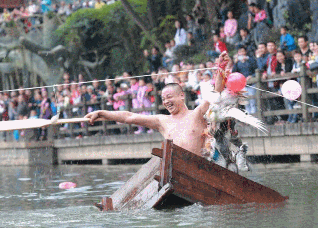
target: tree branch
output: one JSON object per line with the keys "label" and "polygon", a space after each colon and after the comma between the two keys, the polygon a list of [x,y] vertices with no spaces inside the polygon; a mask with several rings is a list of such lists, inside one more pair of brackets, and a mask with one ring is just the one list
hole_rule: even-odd
{"label": "tree branch", "polygon": [[121,2],[125,10],[130,16],[137,25],[141,28],[148,40],[150,40],[154,45],[158,47],[161,53],[164,53],[164,48],[162,44],[155,38],[152,37],[149,30],[148,30],[147,26],[143,21],[135,12],[130,4],[127,0],[121,0]]}
{"label": "tree branch", "polygon": [[[96,61],[94,62],[92,62],[85,60],[81,57],[80,56],[80,61],[79,59],[78,64],[88,68],[93,69],[97,67],[97,66],[102,64],[106,59],[107,58],[105,54],[100,61],[98,57],[98,56],[96,57]],[[97,53],[95,54],[97,55]]]}

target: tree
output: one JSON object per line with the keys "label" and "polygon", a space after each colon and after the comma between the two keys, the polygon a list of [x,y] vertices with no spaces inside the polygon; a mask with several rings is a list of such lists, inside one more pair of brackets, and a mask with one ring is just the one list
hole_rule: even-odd
{"label": "tree", "polygon": [[135,12],[130,4],[127,0],[121,0],[121,4],[122,3],[125,10],[139,27],[141,28],[145,35],[154,45],[158,47],[161,53],[165,52],[164,51],[164,47],[162,43],[160,43],[157,38],[153,36],[152,37],[151,32],[147,25],[142,20]]}

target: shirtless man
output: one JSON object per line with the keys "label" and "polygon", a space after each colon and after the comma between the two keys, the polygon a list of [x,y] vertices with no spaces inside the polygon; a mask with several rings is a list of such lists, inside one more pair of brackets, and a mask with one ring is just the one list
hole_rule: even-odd
{"label": "shirtless man", "polygon": [[[202,157],[201,152],[204,142],[203,130],[208,126],[204,116],[210,105],[208,101],[204,101],[203,103],[193,110],[189,110],[185,104],[185,95],[179,85],[175,83],[171,83],[166,85],[162,92],[162,102],[164,106],[169,112],[172,115],[144,115],[123,111],[111,111],[101,110],[90,113],[85,116],[86,118],[90,118],[91,125],[96,119],[110,120],[123,123],[138,125],[157,130],[163,135],[165,139],[172,139],[173,143]],[[215,91],[220,92],[224,89],[224,82],[221,74],[217,74],[215,83]],[[219,62],[224,64],[228,62],[229,58],[226,52],[221,54]]]}

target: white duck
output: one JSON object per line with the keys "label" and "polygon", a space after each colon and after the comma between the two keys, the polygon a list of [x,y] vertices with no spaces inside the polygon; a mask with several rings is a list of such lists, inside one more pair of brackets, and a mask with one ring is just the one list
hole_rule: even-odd
{"label": "white duck", "polygon": [[219,123],[231,118],[237,119],[239,121],[250,125],[254,127],[267,134],[267,130],[265,127],[263,122],[256,118],[237,108],[237,103],[242,105],[246,104],[246,97],[241,94],[244,92],[234,93],[226,89],[220,93],[211,90],[211,94],[208,100],[210,104],[209,108],[205,115],[208,122],[212,122]]}

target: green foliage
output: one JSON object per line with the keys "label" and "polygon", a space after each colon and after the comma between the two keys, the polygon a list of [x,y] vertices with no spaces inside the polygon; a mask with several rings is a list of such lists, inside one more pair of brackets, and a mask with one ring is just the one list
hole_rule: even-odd
{"label": "green foliage", "polygon": [[[312,27],[312,23],[310,22],[307,23],[302,26],[304,27],[300,28],[297,24],[293,23],[291,23],[290,20],[289,12],[287,10],[283,12],[283,15],[286,20],[286,25],[289,29],[289,33],[296,39],[298,36],[305,35],[310,31]],[[310,21],[312,21],[312,16],[311,19]]]}
{"label": "green foliage", "polygon": [[45,15],[50,19],[51,19],[55,17],[56,16],[55,12],[51,11],[50,11]]}
{"label": "green foliage", "polygon": [[278,28],[273,28],[269,30],[268,33],[265,33],[262,38],[260,42],[265,43],[270,42],[268,41],[272,41],[276,42],[280,40],[280,29]]}
{"label": "green foliage", "polygon": [[[154,45],[150,40],[155,40],[162,44],[174,38],[175,31],[174,22],[178,15],[184,15],[190,12],[194,4],[195,0],[190,0],[184,1],[180,9],[174,4],[167,0],[155,0],[156,7],[153,17],[155,21],[156,27],[151,29],[150,36],[142,32],[135,22],[125,10],[120,1],[110,5],[106,5],[99,9],[80,9],[69,16],[64,24],[57,29],[56,33],[59,38],[59,43],[70,47],[75,44],[80,47],[82,53],[93,50],[98,50],[100,56],[105,54],[108,57],[104,64],[107,74],[120,74],[126,69],[132,70],[135,73],[142,73],[146,71],[143,67],[146,66],[142,54],[142,49],[149,49]],[[137,15],[148,24],[148,15],[147,0],[128,0]],[[192,57],[195,53],[191,48],[185,47],[180,52],[180,59]],[[180,10],[174,15],[167,15],[169,11],[168,7]],[[196,58],[204,58],[198,55]],[[172,2],[179,2],[176,0]]]}
{"label": "green foliage", "polygon": [[196,54],[196,50],[193,48],[189,46],[185,45],[178,45],[174,50],[174,54],[176,58],[177,62],[186,61],[187,61]]}
{"label": "green foliage", "polygon": [[[174,24],[177,17],[173,15],[168,15],[161,19],[159,19],[159,26],[152,29],[151,32],[151,36],[152,38],[156,38],[159,42],[164,43],[173,39],[173,34],[175,33],[175,29]],[[149,40],[148,39],[146,35],[142,32],[142,36],[140,46],[140,48],[145,49],[149,49],[153,46]]]}
{"label": "green foliage", "polygon": [[6,27],[11,28],[13,28],[17,26],[15,21],[14,20],[10,20],[10,21],[6,23]]}
{"label": "green foliage", "polygon": [[207,62],[209,59],[207,55],[206,56],[205,52],[201,52],[199,53],[198,53],[189,58],[189,60],[190,60],[195,64],[199,64],[205,62]]}
{"label": "green foliage", "polygon": [[163,42],[168,41],[172,39],[173,39],[173,35],[175,32],[175,19],[176,21],[177,17],[172,15],[167,15],[161,22],[159,25],[158,31],[159,33],[159,39]]}

